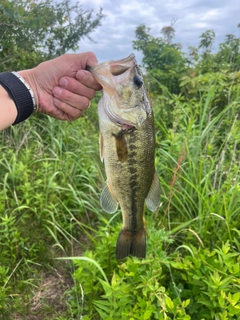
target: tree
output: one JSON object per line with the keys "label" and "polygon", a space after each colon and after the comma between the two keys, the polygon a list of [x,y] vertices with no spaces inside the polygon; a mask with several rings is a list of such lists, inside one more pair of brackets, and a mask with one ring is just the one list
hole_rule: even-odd
{"label": "tree", "polygon": [[219,50],[216,55],[215,58],[216,63],[219,68],[219,70],[227,70],[231,72],[240,70],[240,38],[235,37],[233,34],[228,34],[224,43],[219,44]]}
{"label": "tree", "polygon": [[162,33],[167,44],[171,44],[173,37],[174,39],[175,32],[174,28],[171,26],[166,26],[162,28],[161,33]]}
{"label": "tree", "polygon": [[[162,28],[163,37],[158,37],[154,38],[150,33],[150,28],[148,28],[142,24],[136,28],[135,33],[137,40],[133,41],[133,48],[143,53],[143,64],[149,75],[162,85],[168,88],[170,92],[178,94],[180,91],[179,82],[183,72],[186,68],[186,59],[181,51],[181,47],[177,44],[171,43],[171,42],[175,33],[175,29],[171,26]],[[154,86],[153,84],[152,89],[154,90],[158,90],[160,86]]]}
{"label": "tree", "polygon": [[207,31],[203,33],[200,37],[201,39],[200,43],[199,48],[203,48],[204,52],[209,53],[211,52],[212,46],[215,39],[215,32],[212,30],[207,30]]}
{"label": "tree", "polygon": [[17,70],[21,68],[30,68],[42,61],[62,54],[71,49],[76,50],[80,39],[87,37],[91,39],[89,34],[101,25],[101,21],[104,16],[101,8],[94,18],[94,10],[88,10],[84,11],[78,2],[71,6],[70,0],[66,1],[62,0],[55,2],[48,0],[2,0],[0,6],[0,70]]}
{"label": "tree", "polygon": [[239,70],[240,62],[240,38],[236,37],[232,34],[227,34],[224,42],[220,44],[217,53],[212,53],[212,48],[215,37],[215,32],[212,30],[208,30],[200,36],[201,40],[198,48],[203,50],[202,54],[197,56],[197,61],[195,55],[195,60],[198,63],[195,65],[197,74],[202,74],[212,72],[225,71],[223,72],[229,71],[231,72]]}
{"label": "tree", "polygon": [[167,44],[171,44],[173,39],[175,35],[175,28],[174,30],[173,26],[176,22],[177,20],[175,17],[173,20],[172,18],[171,25],[169,26],[164,26],[161,30],[162,35],[163,33],[164,40]]}
{"label": "tree", "polygon": [[196,69],[197,69],[197,73],[201,73],[201,74],[209,72],[214,72],[216,67],[214,59],[214,54],[212,54],[212,48],[215,38],[215,32],[212,30],[206,30],[200,37],[201,40],[198,49],[202,49],[202,53],[200,56],[199,62]]}

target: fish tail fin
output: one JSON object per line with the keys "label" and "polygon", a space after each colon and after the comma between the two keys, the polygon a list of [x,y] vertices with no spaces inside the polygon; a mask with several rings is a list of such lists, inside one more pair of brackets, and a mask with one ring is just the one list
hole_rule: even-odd
{"label": "fish tail fin", "polygon": [[121,231],[118,238],[116,246],[116,259],[119,260],[123,259],[128,256],[131,255],[140,258],[145,258],[146,254],[146,232],[144,228],[142,228],[136,232],[132,232],[124,230],[121,230]]}

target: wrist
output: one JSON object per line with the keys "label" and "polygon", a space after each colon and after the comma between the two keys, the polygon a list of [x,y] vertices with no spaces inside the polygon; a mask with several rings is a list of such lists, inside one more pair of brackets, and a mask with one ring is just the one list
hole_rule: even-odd
{"label": "wrist", "polygon": [[33,105],[33,111],[35,111],[37,106],[36,104],[36,100],[35,95],[32,89],[21,75],[17,72],[12,72],[25,86],[29,92],[31,96]]}
{"label": "wrist", "polygon": [[14,102],[17,110],[17,116],[13,124],[14,125],[19,123],[27,119],[31,115],[34,110],[36,106],[34,94],[32,90],[28,84],[16,73],[14,74],[10,72],[4,72],[0,74],[0,82],[1,86],[5,89],[11,98]]}
{"label": "wrist", "polygon": [[34,96],[35,104],[35,106],[34,111],[38,112],[39,101],[37,87],[34,75],[34,69],[35,71],[34,67],[33,69],[17,71],[16,73],[21,77],[24,81],[31,89]]}

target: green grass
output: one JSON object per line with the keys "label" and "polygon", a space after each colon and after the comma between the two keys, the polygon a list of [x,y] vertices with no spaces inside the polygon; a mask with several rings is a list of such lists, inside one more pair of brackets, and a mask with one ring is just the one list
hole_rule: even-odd
{"label": "green grass", "polygon": [[[240,249],[239,180],[239,121],[236,116],[240,99],[234,90],[234,97],[224,109],[218,110],[218,95],[220,91],[214,84],[197,99],[167,94],[163,99],[173,107],[170,115],[165,113],[163,106],[158,105],[159,97],[153,98],[156,128],[156,167],[162,186],[161,204],[155,213],[146,212],[146,221],[148,233],[147,258],[142,260],[130,258],[119,262],[115,261],[115,244],[121,225],[121,215],[119,210],[115,215],[108,215],[100,208],[99,197],[105,178],[103,166],[99,159],[96,104],[87,112],[85,117],[72,123],[65,123],[43,116],[34,116],[25,123],[0,133],[0,142],[0,319],[35,319],[63,320],[84,319],[173,319],[216,320],[239,319],[240,313],[239,253]],[[172,125],[167,127],[165,117],[172,119]]]}
{"label": "green grass", "polygon": [[[1,279],[3,298],[0,304],[4,318],[11,317],[15,309],[25,309],[21,304],[21,299],[27,299],[26,295],[31,295],[32,287],[39,284],[39,271],[55,263],[52,259],[60,254],[72,253],[75,247],[80,247],[82,252],[89,245],[81,243],[81,238],[85,238],[98,222],[100,214],[98,206],[99,190],[102,178],[100,171],[100,164],[97,152],[98,146],[98,138],[97,127],[86,118],[73,124],[63,123],[47,118],[36,117],[21,125],[10,129],[2,133],[0,168],[1,179],[0,184],[0,232],[1,238],[0,242]],[[29,280],[33,273],[36,274],[33,279]],[[14,303],[19,300],[17,307]],[[26,308],[23,312],[28,312]],[[27,283],[24,279],[28,279]]]}

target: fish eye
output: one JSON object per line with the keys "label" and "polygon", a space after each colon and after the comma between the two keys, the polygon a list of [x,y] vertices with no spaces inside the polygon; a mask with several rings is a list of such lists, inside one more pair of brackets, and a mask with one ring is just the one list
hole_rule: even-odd
{"label": "fish eye", "polygon": [[135,85],[140,89],[142,87],[143,83],[142,79],[139,77],[135,75],[133,79]]}

